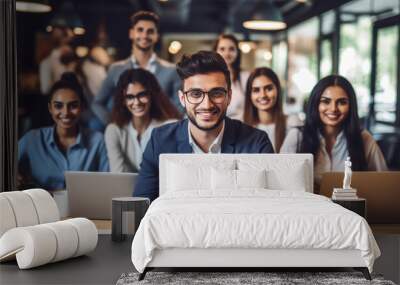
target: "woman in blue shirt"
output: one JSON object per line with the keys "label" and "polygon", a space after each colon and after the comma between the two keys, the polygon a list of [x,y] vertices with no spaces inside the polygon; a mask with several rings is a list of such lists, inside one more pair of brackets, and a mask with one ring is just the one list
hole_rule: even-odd
{"label": "woman in blue shirt", "polygon": [[108,171],[109,167],[106,149],[102,133],[82,128],[79,123],[79,120],[83,109],[84,99],[82,90],[75,75],[71,73],[64,73],[61,79],[54,84],[50,90],[48,108],[55,125],[50,127],[44,127],[30,131],[21,138],[19,142],[18,162],[19,174],[19,182],[32,184],[47,190],[65,189],[65,184],[64,171],[70,170],[77,171]]}

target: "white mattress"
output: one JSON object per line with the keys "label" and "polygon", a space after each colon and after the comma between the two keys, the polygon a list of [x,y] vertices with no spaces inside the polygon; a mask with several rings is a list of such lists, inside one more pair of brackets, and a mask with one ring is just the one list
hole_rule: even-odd
{"label": "white mattress", "polygon": [[276,191],[261,189],[250,189],[232,192],[219,197],[211,196],[199,196],[198,191],[172,192],[161,196],[152,203],[139,227],[132,244],[132,261],[136,269],[141,273],[153,257],[155,249],[182,248],[232,248],[307,249],[360,250],[363,260],[371,272],[374,260],[381,254],[367,222],[360,216],[333,203],[325,197],[305,192],[293,191]]}

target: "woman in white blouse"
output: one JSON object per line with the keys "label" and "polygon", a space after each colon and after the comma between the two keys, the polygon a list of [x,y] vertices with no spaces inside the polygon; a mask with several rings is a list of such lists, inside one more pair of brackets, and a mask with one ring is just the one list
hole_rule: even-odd
{"label": "woman in white blouse", "polygon": [[307,108],[305,125],[302,130],[298,129],[292,129],[288,134],[281,148],[281,153],[312,153],[314,156],[314,175],[316,186],[320,184],[322,173],[333,171],[344,171],[344,164],[346,157],[350,156],[352,163],[352,171],[382,171],[387,170],[385,160],[379,147],[369,132],[361,129],[358,116],[356,94],[350,82],[342,76],[336,75],[330,75],[320,80],[311,92]]}
{"label": "woman in white blouse", "polygon": [[244,102],[245,85],[249,75],[249,71],[241,71],[241,52],[239,48],[239,42],[234,35],[228,34],[221,34],[216,41],[214,45],[214,50],[221,55],[224,59],[227,65],[230,72],[231,78],[231,84],[232,94],[231,101],[228,107],[227,112],[227,116],[234,119],[243,120]]}
{"label": "woman in white blouse", "polygon": [[114,99],[114,106],[112,112],[112,122],[107,127],[105,133],[105,138],[110,166],[111,172],[138,172],[142,159],[142,155],[149,140],[153,129],[165,123],[180,119],[180,114],[176,108],[171,104],[168,98],[163,92],[156,78],[151,72],[139,68],[137,69],[130,69],[121,74]]}
{"label": "woman in white blouse", "polygon": [[301,125],[300,120],[297,120],[292,116],[288,118],[283,112],[282,105],[282,94],[280,82],[278,77],[272,69],[265,67],[257,68],[251,73],[247,82],[245,97],[244,122],[266,132],[274,147],[275,152],[279,152],[288,128],[295,126]]}

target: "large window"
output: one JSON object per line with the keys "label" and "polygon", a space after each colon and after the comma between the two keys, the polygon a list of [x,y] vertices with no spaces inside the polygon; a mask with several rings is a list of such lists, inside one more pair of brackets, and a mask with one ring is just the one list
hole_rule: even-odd
{"label": "large window", "polygon": [[356,17],[349,23],[346,17],[346,22],[341,24],[340,37],[339,64],[339,73],[347,78],[352,84],[356,92],[357,96],[359,116],[364,118],[368,113],[370,101],[370,83],[371,61],[371,48],[372,22],[370,17]]}
{"label": "large window", "polygon": [[288,37],[289,49],[288,60],[289,64],[288,69],[288,84],[287,93],[291,101],[295,101],[294,105],[298,112],[302,110],[305,101],[308,97],[312,89],[317,82],[317,58],[318,36],[318,18],[313,18],[289,30]]}
{"label": "large window", "polygon": [[333,39],[335,23],[335,11],[330,11],[321,15],[320,21],[321,19],[320,27],[321,25],[320,46],[320,52],[319,73],[319,77],[322,78],[333,73]]}
{"label": "large window", "polygon": [[396,106],[398,73],[397,72],[397,64],[399,37],[399,29],[397,25],[378,29],[377,47],[376,70],[376,78],[375,85],[376,83],[375,98],[375,120],[388,123],[395,123],[396,117]]}
{"label": "large window", "polygon": [[272,69],[275,71],[279,78],[282,86],[282,90],[286,90],[286,84],[287,86],[286,78],[287,62],[288,50],[286,41],[282,40],[272,46]]}
{"label": "large window", "polygon": [[331,74],[332,74],[333,69],[333,65],[332,58],[333,58],[332,51],[332,43],[331,39],[325,39],[321,41],[321,49],[320,70],[320,77],[322,78]]}

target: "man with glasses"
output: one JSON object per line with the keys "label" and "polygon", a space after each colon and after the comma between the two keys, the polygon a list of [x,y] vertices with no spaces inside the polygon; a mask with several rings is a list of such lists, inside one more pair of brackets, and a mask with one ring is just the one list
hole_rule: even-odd
{"label": "man with glasses", "polygon": [[149,197],[152,201],[159,196],[159,154],[164,153],[273,153],[273,147],[266,133],[244,124],[239,121],[230,119],[225,115],[231,99],[231,84],[229,70],[224,60],[219,54],[209,51],[201,51],[190,56],[183,56],[181,60],[177,65],[177,70],[183,84],[182,89],[179,93],[180,102],[186,111],[187,119],[160,127],[153,130],[150,141],[145,150],[137,183],[135,187],[134,196]]}

